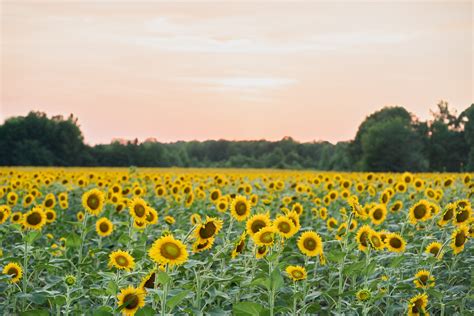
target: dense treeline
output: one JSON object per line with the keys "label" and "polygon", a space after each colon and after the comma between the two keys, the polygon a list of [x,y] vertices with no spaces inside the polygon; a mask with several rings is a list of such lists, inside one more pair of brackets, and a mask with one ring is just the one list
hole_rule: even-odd
{"label": "dense treeline", "polygon": [[354,140],[347,142],[340,142],[334,145],[328,142],[299,143],[288,137],[276,142],[262,141],[231,141],[219,140],[164,143],[149,141],[141,143],[134,141],[120,142],[116,141],[106,145],[89,146],[85,144],[76,118],[57,116],[49,118],[44,113],[30,112],[26,117],[14,117],[7,120],[0,127],[0,165],[71,166],[111,166],[178,167],[218,167],[281,168],[331,170],[402,171],[474,171],[474,104],[458,115],[451,112],[446,102],[440,102],[430,121],[422,122],[402,107],[387,107],[368,116],[360,126]]}

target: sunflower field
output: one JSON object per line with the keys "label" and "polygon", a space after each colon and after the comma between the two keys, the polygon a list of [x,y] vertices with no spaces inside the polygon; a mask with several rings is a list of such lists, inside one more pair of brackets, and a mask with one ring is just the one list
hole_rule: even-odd
{"label": "sunflower field", "polygon": [[474,257],[470,239],[473,235],[474,176],[470,174],[347,173],[298,171],[226,169],[0,168],[0,315],[348,315],[474,315],[473,273]]}

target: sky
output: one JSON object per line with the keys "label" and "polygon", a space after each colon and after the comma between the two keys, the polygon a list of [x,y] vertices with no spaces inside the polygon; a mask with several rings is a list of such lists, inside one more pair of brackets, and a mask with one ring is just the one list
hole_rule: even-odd
{"label": "sky", "polygon": [[427,119],[440,100],[445,100],[460,112],[473,102],[473,3],[452,1],[422,2],[393,1],[371,2],[292,2],[248,1],[232,2],[71,1],[2,1],[0,50],[1,58],[0,123],[10,116],[25,115],[33,109],[52,115],[73,113],[77,117],[86,142],[90,144],[107,143],[116,138],[145,140],[150,137],[163,141],[220,139],[237,140],[258,139],[277,140],[289,135],[299,141],[341,141],[353,139],[359,125],[367,115],[385,106],[401,105],[420,118]]}

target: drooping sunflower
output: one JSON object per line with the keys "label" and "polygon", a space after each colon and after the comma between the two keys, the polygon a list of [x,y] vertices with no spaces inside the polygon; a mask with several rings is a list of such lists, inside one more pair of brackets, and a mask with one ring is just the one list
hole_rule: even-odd
{"label": "drooping sunflower", "polygon": [[410,299],[408,305],[408,315],[411,316],[426,315],[426,309],[428,302],[428,297],[426,293],[422,293],[415,296]]}
{"label": "drooping sunflower", "polygon": [[256,249],[256,251],[255,255],[256,259],[261,259],[265,257],[269,250],[269,247],[265,246],[258,246]]}
{"label": "drooping sunflower", "polygon": [[451,247],[453,250],[453,254],[457,254],[463,251],[465,244],[467,241],[469,237],[469,231],[468,226],[464,225],[456,228],[452,234],[451,239],[452,239],[451,243]]}
{"label": "drooping sunflower", "polygon": [[271,221],[268,213],[264,214],[256,214],[252,216],[247,220],[246,224],[246,228],[247,234],[253,237],[257,232],[263,228],[271,225]]}
{"label": "drooping sunflower", "polygon": [[419,222],[426,221],[430,216],[430,203],[425,200],[421,200],[416,203],[410,208],[409,213],[410,223],[412,224],[416,224]]}
{"label": "drooping sunflower", "polygon": [[121,293],[117,295],[118,302],[118,306],[122,308],[122,314],[126,316],[133,316],[139,309],[145,305],[145,299],[146,293],[144,289],[139,287],[140,288],[135,288],[131,286],[127,287],[128,288],[121,289]]}
{"label": "drooping sunflower", "polygon": [[26,229],[40,230],[46,224],[47,220],[46,221],[46,216],[42,207],[37,206],[39,207],[35,207],[24,215],[22,219],[22,223]]}
{"label": "drooping sunflower", "polygon": [[177,240],[171,235],[167,235],[159,238],[153,244],[148,253],[152,260],[153,260],[157,263],[165,265],[167,264],[171,265],[180,265],[186,262],[188,258],[188,253],[185,246],[181,241]]}
{"label": "drooping sunflower", "polygon": [[445,209],[443,215],[439,221],[438,220],[438,225],[443,226],[445,226],[448,222],[452,220],[455,214],[456,210],[456,205],[453,203],[448,203],[445,207]]}
{"label": "drooping sunflower", "polygon": [[443,255],[444,254],[440,253],[442,246],[443,245],[439,242],[432,242],[426,247],[425,252],[434,256],[438,259],[441,259]]}
{"label": "drooping sunflower", "polygon": [[131,271],[134,268],[135,264],[134,258],[127,252],[120,250],[119,250],[112,252],[109,256],[109,267],[114,267],[121,270]]}
{"label": "drooping sunflower", "polygon": [[170,225],[174,224],[176,222],[174,217],[169,215],[168,215],[164,217],[165,222]]}
{"label": "drooping sunflower", "polygon": [[152,271],[147,274],[147,275],[143,277],[140,283],[139,288],[141,288],[145,290],[146,292],[146,289],[153,289],[155,288],[156,272],[154,271]]}
{"label": "drooping sunflower", "polygon": [[134,219],[133,222],[133,228],[137,229],[138,230],[144,230],[147,226],[148,224],[146,220],[141,221],[143,220]]}
{"label": "drooping sunflower", "polygon": [[297,202],[293,205],[291,210],[294,211],[300,216],[302,215],[303,211],[304,210],[302,205],[300,205],[302,204]]}
{"label": "drooping sunflower", "polygon": [[105,197],[103,192],[97,189],[92,189],[92,190],[85,192],[82,197],[82,204],[85,210],[90,214],[95,216],[99,215],[102,211],[104,205]]}
{"label": "drooping sunflower", "polygon": [[244,221],[250,214],[251,209],[250,202],[243,196],[238,196],[232,201],[231,206],[231,215],[238,221]]}
{"label": "drooping sunflower", "polygon": [[287,217],[293,222],[296,231],[299,231],[301,227],[300,223],[300,219],[298,215],[295,211],[291,211],[286,213],[286,217]]}
{"label": "drooping sunflower", "polygon": [[134,197],[129,203],[129,210],[130,214],[135,220],[146,221],[146,220],[148,213],[148,208],[147,203],[143,199],[138,197]]}
{"label": "drooping sunflower", "polygon": [[153,208],[149,207],[148,210],[147,217],[146,215],[146,220],[147,224],[152,225],[158,223],[158,212]]}
{"label": "drooping sunflower", "polygon": [[190,217],[190,221],[192,225],[196,225],[202,222],[200,221],[202,220],[200,215],[196,213],[193,213]]}
{"label": "drooping sunflower", "polygon": [[378,225],[382,224],[385,220],[387,215],[387,210],[386,205],[382,204],[376,204],[370,211],[370,217],[371,221],[374,225]]}
{"label": "drooping sunflower", "polygon": [[18,264],[13,262],[9,262],[4,268],[2,272],[5,275],[10,275],[11,277],[10,282],[13,283],[17,283],[22,277],[23,272],[21,266]]}
{"label": "drooping sunflower", "polygon": [[337,228],[338,222],[336,218],[332,217],[327,220],[327,228],[329,231],[333,230]]}
{"label": "drooping sunflower", "polygon": [[7,220],[10,213],[9,212],[4,209],[6,208],[0,207],[0,224],[2,224]]}
{"label": "drooping sunflower", "polygon": [[257,246],[272,246],[275,240],[275,235],[278,231],[272,226],[266,226],[258,231],[257,233],[252,236],[254,241]]}
{"label": "drooping sunflower", "polygon": [[201,241],[208,239],[214,238],[219,232],[222,228],[223,224],[223,221],[217,218],[213,217],[207,217],[205,222],[202,223],[198,225],[197,226],[194,232],[195,238]]}
{"label": "drooping sunflower", "polygon": [[212,248],[213,244],[215,240],[214,238],[208,238],[210,239],[205,239],[203,240],[199,239],[194,242],[192,248],[193,252],[196,253],[204,251],[208,249]]}
{"label": "drooping sunflower", "polygon": [[293,235],[297,233],[296,227],[291,219],[286,216],[282,216],[280,215],[273,221],[273,226],[277,229],[279,234],[284,238],[289,238],[293,236]]}
{"label": "drooping sunflower", "polygon": [[459,226],[469,223],[471,216],[472,211],[470,205],[469,207],[465,206],[467,207],[460,208],[458,207],[456,214],[453,219],[454,225]]}
{"label": "drooping sunflower", "polygon": [[403,207],[403,202],[399,200],[396,201],[391,205],[390,210],[392,212],[396,212],[400,211]]}
{"label": "drooping sunflower", "polygon": [[46,222],[49,223],[53,223],[56,219],[57,216],[55,211],[52,209],[46,209],[44,212],[46,216]]}
{"label": "drooping sunflower", "polygon": [[105,217],[101,217],[96,223],[96,231],[99,236],[104,237],[109,236],[113,231],[114,226],[112,222],[107,218]]}
{"label": "drooping sunflower", "polygon": [[311,257],[319,255],[324,252],[323,251],[323,243],[321,238],[320,235],[313,231],[307,231],[302,234],[298,240],[297,245],[300,251],[307,256]]}
{"label": "drooping sunflower", "polygon": [[303,280],[307,278],[307,273],[305,268],[301,266],[294,266],[290,265],[292,266],[288,266],[285,270],[289,277],[294,281],[298,281]]}
{"label": "drooping sunflower", "polygon": [[319,210],[319,216],[322,218],[320,219],[326,220],[327,218],[327,208],[323,207]]}
{"label": "drooping sunflower", "polygon": [[243,232],[239,238],[231,254],[231,257],[234,258],[245,251],[246,243],[246,239],[247,233],[245,232]]}
{"label": "drooping sunflower", "polygon": [[372,296],[370,290],[366,288],[365,288],[358,291],[357,290],[356,297],[358,301],[368,301]]}
{"label": "drooping sunflower", "polygon": [[434,286],[435,284],[435,278],[431,275],[429,271],[425,270],[421,270],[416,273],[414,281],[413,281],[416,287],[417,288],[421,288],[426,289]]}
{"label": "drooping sunflower", "polygon": [[369,240],[370,234],[373,230],[369,225],[362,225],[364,226],[360,227],[356,235],[356,240],[358,244],[358,249],[362,251],[365,251],[369,246],[370,238]]}
{"label": "drooping sunflower", "polygon": [[343,223],[338,227],[335,238],[340,241],[344,238],[343,237],[347,234],[347,223]]}
{"label": "drooping sunflower", "polygon": [[405,249],[406,245],[406,241],[397,233],[389,233],[387,236],[386,241],[385,243],[388,250],[394,252],[403,252]]}

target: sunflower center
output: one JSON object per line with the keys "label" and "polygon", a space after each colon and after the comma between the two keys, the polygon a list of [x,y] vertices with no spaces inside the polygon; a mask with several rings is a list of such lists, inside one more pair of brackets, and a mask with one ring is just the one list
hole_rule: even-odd
{"label": "sunflower center", "polygon": [[99,199],[98,197],[94,195],[90,195],[87,200],[87,204],[92,210],[98,209],[99,205]]}
{"label": "sunflower center", "polygon": [[304,240],[303,244],[305,248],[311,251],[316,249],[317,245],[317,241],[311,238],[308,238]]}
{"label": "sunflower center", "polygon": [[376,247],[380,247],[381,243],[379,237],[377,236],[372,236],[371,239],[371,241],[375,248]]}
{"label": "sunflower center", "polygon": [[363,246],[367,247],[368,246],[368,242],[367,238],[368,236],[367,232],[363,232],[360,237],[360,242]]}
{"label": "sunflower center", "polygon": [[52,212],[48,212],[47,211],[46,216],[48,220],[52,220],[54,217],[53,213]]}
{"label": "sunflower center", "polygon": [[128,264],[128,259],[124,256],[117,256],[116,261],[119,266],[127,266]]}
{"label": "sunflower center", "polygon": [[460,246],[464,245],[465,241],[466,241],[466,237],[464,233],[465,232],[461,232],[457,234],[455,238],[455,245],[456,247],[460,247]]}
{"label": "sunflower center", "polygon": [[16,268],[13,267],[11,268],[7,271],[7,274],[12,276],[13,278],[17,277],[17,276],[19,272]]}
{"label": "sunflower center", "polygon": [[135,205],[134,208],[135,213],[138,217],[142,217],[144,216],[146,212],[145,211],[145,207],[143,205],[139,204],[137,205]]}
{"label": "sunflower center", "polygon": [[400,239],[396,238],[391,238],[389,242],[392,247],[395,248],[400,248],[402,245],[402,243]]}
{"label": "sunflower center", "polygon": [[258,254],[262,255],[263,254],[266,252],[266,247],[264,246],[262,246],[257,249]]}
{"label": "sunflower center", "polygon": [[236,204],[235,209],[236,213],[241,216],[245,214],[247,210],[247,206],[246,206],[245,202],[239,201]]}
{"label": "sunflower center", "polygon": [[137,295],[130,293],[131,294],[127,294],[124,298],[124,301],[125,309],[134,309],[138,306],[139,302],[139,299]]}
{"label": "sunflower center", "polygon": [[265,243],[269,243],[273,242],[273,233],[269,232],[266,232],[261,235],[260,240]]}
{"label": "sunflower center", "polygon": [[297,271],[293,271],[292,274],[294,278],[299,279],[303,277],[303,273],[301,271],[295,270]]}
{"label": "sunflower center", "polygon": [[109,225],[106,223],[104,222],[100,224],[99,227],[100,231],[103,232],[107,232],[109,229]]}
{"label": "sunflower center", "polygon": [[383,214],[382,210],[380,209],[376,209],[373,214],[374,219],[376,220],[380,220],[382,218]]}
{"label": "sunflower center", "polygon": [[161,249],[161,253],[165,258],[170,259],[176,259],[180,256],[181,252],[180,248],[175,244],[170,242],[168,242],[164,244]]}
{"label": "sunflower center", "polygon": [[152,273],[148,279],[144,284],[144,287],[147,288],[154,288],[155,278],[155,273]]}
{"label": "sunflower center", "polygon": [[451,219],[453,215],[453,211],[452,209],[448,209],[445,213],[443,217],[443,220],[447,221]]}
{"label": "sunflower center", "polygon": [[426,285],[428,280],[428,276],[426,275],[422,275],[419,277],[419,281],[424,285]]}
{"label": "sunflower center", "polygon": [[286,222],[281,222],[278,224],[278,228],[281,232],[285,233],[289,233],[291,230],[291,229],[290,225]]}
{"label": "sunflower center", "polygon": [[243,250],[245,245],[245,241],[243,240],[237,245],[236,250],[236,252],[241,253],[242,253]]}
{"label": "sunflower center", "polygon": [[212,192],[211,194],[211,198],[212,200],[216,200],[218,197],[218,193],[216,192]]}
{"label": "sunflower center", "polygon": [[203,239],[207,239],[211,237],[215,234],[217,228],[213,221],[206,223],[202,229],[201,227],[199,234]]}
{"label": "sunflower center", "polygon": [[252,223],[251,228],[252,232],[254,233],[258,232],[258,231],[266,226],[265,222],[261,220],[256,220]]}
{"label": "sunflower center", "polygon": [[430,249],[430,253],[436,256],[437,254],[438,256],[439,249],[438,247],[434,247]]}
{"label": "sunflower center", "polygon": [[35,212],[31,214],[27,217],[27,223],[34,226],[40,224],[42,219],[41,215],[37,212]]}
{"label": "sunflower center", "polygon": [[45,206],[47,207],[51,207],[53,203],[53,201],[49,199],[45,201]]}
{"label": "sunflower center", "polygon": [[463,210],[459,212],[456,216],[456,221],[459,223],[461,223],[465,221],[469,218],[469,212],[467,210]]}
{"label": "sunflower center", "polygon": [[426,213],[427,210],[425,205],[421,204],[422,205],[417,205],[414,209],[414,215],[416,219],[420,219],[424,217]]}

